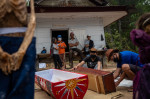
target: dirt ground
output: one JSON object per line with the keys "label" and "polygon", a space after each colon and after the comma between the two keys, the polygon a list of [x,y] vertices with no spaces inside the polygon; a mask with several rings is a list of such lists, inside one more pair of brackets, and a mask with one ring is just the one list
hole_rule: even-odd
{"label": "dirt ground", "polygon": [[[131,92],[126,91],[130,88],[126,87],[117,87],[117,91],[121,92],[123,96],[117,99],[132,99],[133,94],[132,96],[133,93]],[[116,67],[116,64],[112,62],[108,63],[108,62],[104,60],[104,65],[103,70],[110,71],[114,71]],[[48,66],[44,69],[47,69],[54,68],[54,64],[52,63],[46,65]],[[78,61],[74,61],[74,65],[75,67],[78,63]],[[68,64],[70,63],[67,62],[66,64],[68,65],[66,66],[69,70],[70,66]],[[39,97],[43,97],[41,96],[36,97],[38,96],[36,96],[35,97],[35,99],[40,99]],[[39,95],[37,91],[36,94],[34,95]],[[48,99],[46,98],[41,98],[42,99]],[[38,69],[41,70],[43,69]]]}

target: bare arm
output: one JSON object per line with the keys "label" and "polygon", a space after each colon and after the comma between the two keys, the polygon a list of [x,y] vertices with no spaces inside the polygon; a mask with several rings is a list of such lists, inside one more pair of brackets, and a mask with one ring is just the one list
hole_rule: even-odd
{"label": "bare arm", "polygon": [[121,68],[117,68],[113,75],[114,77],[115,80],[119,75],[121,70]]}
{"label": "bare arm", "polygon": [[89,45],[87,44],[85,44],[85,47],[89,47]]}
{"label": "bare arm", "polygon": [[56,50],[60,49],[58,48],[60,47],[55,47]]}
{"label": "bare arm", "polygon": [[34,1],[32,0],[30,0],[30,4],[31,12],[30,20],[28,24],[28,28],[25,34],[24,40],[23,41],[19,49],[16,53],[12,54],[12,59],[11,63],[13,63],[12,70],[17,71],[15,70],[19,69],[22,62],[24,56],[28,47],[32,40],[34,33],[36,22],[35,21],[36,17],[35,19],[34,5]]}
{"label": "bare arm", "polygon": [[82,61],[76,66],[74,67],[76,68],[80,67],[86,62]]}
{"label": "bare arm", "polygon": [[36,20],[35,22],[36,18],[35,19],[34,5],[34,1],[33,0],[29,1],[31,2],[31,15],[30,20],[28,26],[28,28],[25,34],[25,36],[23,42],[20,47],[18,51],[21,52],[25,53],[28,47],[31,42],[33,37],[36,24]]}
{"label": "bare arm", "polygon": [[78,46],[79,42],[77,42],[73,45],[75,46]]}
{"label": "bare arm", "polygon": [[[6,52],[3,51],[1,47],[0,48],[0,68],[6,75],[10,73],[12,72],[10,71],[15,71],[20,68],[20,66],[22,62],[24,56],[28,47],[31,42],[32,38],[34,34],[35,26],[35,17],[34,6],[34,2],[35,1],[31,0],[31,15],[30,20],[29,22],[27,31],[26,31],[24,39],[19,49],[16,53],[14,53],[11,55]],[[24,0],[20,1],[22,0],[12,0],[12,2],[11,2],[13,7],[15,8],[13,9],[9,9],[12,7],[8,7],[8,9],[13,10],[13,11],[22,24],[24,24],[26,20],[25,20],[27,15],[26,10],[26,1]],[[25,5],[20,7],[20,4]],[[2,14],[4,15],[7,13]],[[2,3],[6,4],[3,2],[2,2]],[[0,17],[1,19],[1,14]]]}
{"label": "bare arm", "polygon": [[69,44],[69,47],[73,47],[75,45],[71,43],[67,43]]}
{"label": "bare arm", "polygon": [[79,67],[81,67],[85,62],[86,61],[81,61],[78,65],[71,69],[69,70],[74,70],[78,68]]}
{"label": "bare arm", "polygon": [[100,70],[101,68],[101,62],[99,60],[97,64],[98,65],[97,69]]}
{"label": "bare arm", "polygon": [[65,49],[66,48],[66,44],[64,43],[62,44],[60,44],[59,47]]}
{"label": "bare arm", "polygon": [[11,74],[11,62],[10,64],[11,59],[11,55],[9,55],[6,51],[5,53],[1,47],[0,45],[0,68],[7,76],[10,72]]}
{"label": "bare arm", "polygon": [[118,80],[115,84],[116,88],[120,83],[125,77],[125,73],[123,72]]}

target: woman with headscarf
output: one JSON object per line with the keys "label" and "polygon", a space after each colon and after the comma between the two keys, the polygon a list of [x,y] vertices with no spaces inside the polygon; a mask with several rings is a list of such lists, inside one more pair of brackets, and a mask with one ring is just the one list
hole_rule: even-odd
{"label": "woman with headscarf", "polygon": [[130,35],[131,39],[134,44],[135,45],[139,47],[139,54],[141,63],[145,64],[143,68],[137,73],[135,78],[134,81],[133,89],[134,87],[133,94],[133,99],[149,99],[150,95],[150,13],[146,13],[141,16],[137,22],[137,29],[132,30],[130,33]]}

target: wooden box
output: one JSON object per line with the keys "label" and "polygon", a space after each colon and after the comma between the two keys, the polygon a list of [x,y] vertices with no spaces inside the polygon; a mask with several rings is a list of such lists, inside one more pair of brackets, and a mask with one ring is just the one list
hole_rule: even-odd
{"label": "wooden box", "polygon": [[48,69],[50,70],[46,70],[40,71],[35,73],[35,81],[38,86],[39,86],[45,91],[50,94],[53,98],[58,99],[83,99],[84,96],[87,90],[88,86],[88,77],[87,75],[75,73],[64,71],[59,70],[55,69]]}
{"label": "wooden box", "polygon": [[98,70],[92,69],[81,67],[78,68],[74,71],[79,73],[86,74],[88,75],[89,82],[88,89],[91,90],[95,91],[99,93],[107,94],[113,92],[117,91],[116,90],[115,84],[114,82],[113,73],[112,73],[105,71]]}

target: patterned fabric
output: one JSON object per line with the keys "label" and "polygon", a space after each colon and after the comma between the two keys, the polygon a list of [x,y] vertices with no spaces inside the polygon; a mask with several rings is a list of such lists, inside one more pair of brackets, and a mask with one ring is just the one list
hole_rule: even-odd
{"label": "patterned fabric", "polygon": [[136,30],[132,30],[130,34],[131,39],[134,44],[139,47],[139,51],[140,59],[141,63],[145,63],[143,64],[148,63],[150,63],[150,36],[146,33],[144,31],[135,29]]}
{"label": "patterned fabric", "polygon": [[145,33],[145,32],[141,30],[137,30],[135,29],[131,31],[130,34],[131,39],[134,44],[139,47],[139,51],[140,61],[144,64],[146,65],[141,69],[142,70],[138,72],[134,80],[133,89],[134,87],[133,92],[133,99],[149,99],[150,95],[150,84],[149,86],[150,82],[150,36]]}
{"label": "patterned fabric", "polygon": [[[34,99],[34,83],[35,61],[36,55],[35,42],[35,38],[33,38],[33,39],[27,50],[27,51],[24,57],[23,61],[19,70],[12,72],[13,73],[7,76],[5,75],[4,74],[0,69],[0,99]],[[4,51],[9,53],[11,54],[17,51],[21,44],[23,40],[23,37],[2,37],[1,35],[0,40],[0,45],[3,49]]]}

